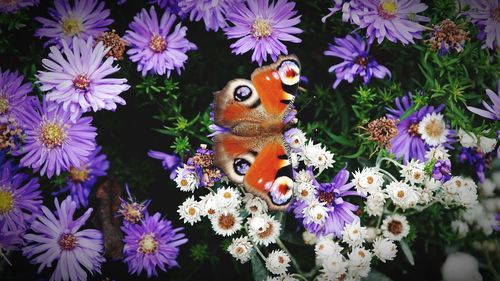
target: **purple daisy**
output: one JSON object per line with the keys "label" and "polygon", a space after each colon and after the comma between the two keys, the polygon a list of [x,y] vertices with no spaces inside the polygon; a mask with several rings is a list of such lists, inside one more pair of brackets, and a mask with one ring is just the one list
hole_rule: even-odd
{"label": "purple daisy", "polygon": [[210,0],[182,0],[177,2],[183,14],[189,14],[191,21],[199,21],[203,19],[207,31],[211,30],[218,31],[219,28],[223,28],[227,26],[225,14],[229,7],[239,4],[243,0],[220,0],[216,1]]}
{"label": "purple daisy", "polygon": [[105,77],[116,72],[121,68],[112,65],[114,58],[108,57],[103,63],[102,60],[106,55],[110,48],[105,48],[101,41],[94,48],[94,40],[90,37],[86,40],[75,37],[71,48],[62,40],[63,52],[54,46],[50,48],[51,52],[48,59],[41,60],[47,71],[39,71],[38,78],[41,84],[40,90],[48,92],[45,99],[61,104],[64,110],[72,113],[72,119],[80,114],[91,110],[96,111],[102,109],[111,110],[115,110],[118,104],[125,105],[125,100],[118,96],[131,87],[126,84],[127,79],[107,78]]}
{"label": "purple daisy", "polygon": [[348,22],[359,25],[360,23],[360,15],[363,11],[363,3],[359,0],[333,0],[333,7],[328,9],[331,12],[321,19],[325,23],[327,18],[340,11],[342,11],[342,19],[344,22]]}
{"label": "purple daisy", "polygon": [[359,25],[362,28],[367,28],[367,36],[372,43],[375,37],[380,44],[385,38],[392,42],[400,41],[403,44],[414,43],[414,38],[421,39],[421,34],[425,27],[418,22],[426,22],[431,19],[417,14],[426,10],[428,6],[418,0],[359,0],[358,2],[362,5],[363,9],[359,14],[360,18]]}
{"label": "purple daisy", "polygon": [[467,164],[475,169],[477,177],[482,184],[485,180],[485,172],[489,167],[488,166],[492,161],[492,153],[488,153],[486,154],[480,151],[479,149],[470,147],[471,148],[467,148],[463,147],[458,157],[459,162],[463,164]]}
{"label": "purple daisy", "polygon": [[73,216],[76,209],[76,203],[68,196],[60,205],[57,197],[54,201],[56,210],[53,214],[46,206],[40,207],[43,213],[31,226],[31,232],[23,236],[27,244],[23,249],[23,255],[27,256],[35,264],[40,264],[38,271],[39,273],[46,267],[52,267],[53,262],[57,263],[50,280],[71,280],[76,281],[87,280],[87,272],[92,274],[99,273],[101,265],[105,260],[103,256],[103,237],[101,232],[95,229],[90,229],[80,230],[90,216],[93,210],[90,208],[79,218],[74,220]]}
{"label": "purple daisy", "polygon": [[486,92],[487,96],[491,99],[492,105],[489,104],[484,101],[481,102],[486,110],[474,107],[468,106],[467,107],[470,111],[485,118],[491,119],[496,121],[500,121],[500,80],[498,81],[497,90],[497,94],[496,94],[491,90],[486,88]]}
{"label": "purple daisy", "polygon": [[0,232],[17,231],[24,231],[29,225],[40,213],[40,207],[42,204],[41,190],[40,192],[38,178],[31,178],[27,175],[22,173],[18,173],[18,168],[12,161],[0,162],[0,222],[2,222],[2,228],[0,228]]}
{"label": "purple daisy", "polygon": [[10,265],[12,265],[8,259],[6,255],[10,251],[20,250],[19,249],[23,243],[22,237],[23,233],[24,232],[20,230],[12,231],[5,231],[1,229],[3,229],[5,225],[5,221],[1,220],[0,221],[0,259],[3,258]]}
{"label": "purple daisy", "polygon": [[24,144],[17,153],[23,155],[20,161],[21,166],[33,168],[35,171],[39,171],[42,176],[46,174],[50,179],[54,174],[58,175],[63,171],[67,171],[71,166],[75,167],[79,167],[87,162],[89,157],[96,148],[95,140],[96,134],[96,128],[91,125],[92,117],[84,117],[76,116],[72,122],[71,118],[71,113],[65,111],[60,107],[48,102],[43,102],[43,104],[36,103],[23,113],[20,121],[25,131],[26,136],[24,140]]}
{"label": "purple daisy", "polygon": [[432,106],[425,106],[414,112],[402,119],[405,114],[413,107],[413,102],[410,94],[403,97],[395,99],[396,109],[386,108],[389,112],[386,116],[390,119],[399,119],[400,121],[397,126],[398,132],[397,136],[391,139],[391,147],[390,152],[395,154],[397,158],[402,157],[405,164],[411,159],[417,159],[423,162],[425,161],[425,154],[427,150],[426,145],[419,132],[419,124],[427,114],[440,112],[445,106],[441,105],[436,108]]}
{"label": "purple daisy", "polygon": [[27,7],[39,5],[39,0],[6,0],[8,1],[2,0],[4,1],[0,1],[0,12],[3,13],[15,13],[19,10]]}
{"label": "purple daisy", "polygon": [[334,38],[335,44],[329,44],[329,50],[324,53],[324,55],[337,57],[343,59],[344,61],[329,68],[329,72],[335,72],[336,78],[337,78],[333,86],[334,90],[339,85],[342,80],[345,80],[352,84],[355,76],[360,76],[364,79],[364,84],[368,84],[372,76],[382,80],[387,75],[391,78],[391,72],[384,66],[378,64],[369,54],[371,44],[367,44],[358,34],[354,34],[354,36],[348,35],[344,38]]}
{"label": "purple daisy", "polygon": [[433,178],[439,181],[444,182],[448,181],[451,177],[451,161],[448,159],[441,159],[436,161],[432,169],[432,173],[431,174],[432,178]]}
{"label": "purple daisy", "polygon": [[99,145],[89,158],[89,161],[85,164],[81,165],[79,168],[70,166],[66,186],[57,192],[52,194],[56,196],[62,193],[69,192],[72,199],[76,204],[77,208],[84,207],[88,207],[88,201],[91,190],[97,181],[98,178],[106,175],[106,172],[109,167],[109,163],[106,158],[106,155],[100,153],[102,148]]}
{"label": "purple daisy", "polygon": [[149,3],[152,4],[156,4],[162,9],[164,9],[169,11],[174,14],[179,15],[181,18],[184,15],[179,6],[179,0],[149,0]]}
{"label": "purple daisy", "polygon": [[148,156],[155,159],[161,160],[163,169],[169,171],[171,180],[175,179],[176,175],[177,175],[176,172],[177,168],[183,164],[180,158],[175,154],[169,154],[158,151],[151,150],[148,152]]}
{"label": "purple daisy", "polygon": [[169,268],[179,265],[176,260],[179,253],[179,246],[187,242],[184,234],[180,232],[183,228],[173,228],[171,221],[167,220],[161,219],[160,214],[156,213],[155,215],[146,217],[140,224],[129,224],[121,228],[125,234],[124,240],[124,260],[128,265],[130,273],[138,275],[143,271],[146,271],[148,278],[152,276],[157,276],[157,267],[163,271],[167,270],[166,266]]}
{"label": "purple daisy", "polygon": [[117,217],[123,217],[123,221],[124,225],[132,224],[136,224],[143,220],[143,219],[148,213],[147,208],[152,200],[147,200],[143,202],[139,203],[133,198],[130,192],[127,183],[125,186],[128,197],[128,201],[120,197],[120,207],[117,213]]}
{"label": "purple daisy", "polygon": [[24,111],[24,107],[28,98],[28,94],[32,91],[32,87],[31,83],[23,83],[24,77],[17,72],[10,72],[9,70],[3,71],[0,68],[0,123],[3,123],[7,121],[8,117],[12,117],[16,118],[19,113],[20,112]]}
{"label": "purple daisy", "polygon": [[353,182],[348,183],[349,173],[344,167],[333,179],[330,183],[318,183],[314,178],[313,183],[315,190],[315,199],[326,208],[326,217],[323,223],[319,223],[305,219],[304,211],[311,202],[297,201],[292,206],[296,219],[298,219],[310,233],[313,233],[317,236],[326,236],[332,234],[339,238],[345,225],[360,219],[354,212],[358,210],[358,206],[352,204],[344,200],[343,197],[348,196],[362,196],[357,191],[353,190],[354,186]]}
{"label": "purple daisy", "polygon": [[485,46],[491,49],[496,49],[500,48],[500,2],[497,0],[465,0],[464,2],[469,5],[469,10],[465,14],[469,16],[471,20],[471,22],[478,26],[480,30],[479,38],[485,40]]}
{"label": "purple daisy", "polygon": [[281,41],[286,41],[300,44],[301,40],[291,34],[301,34],[302,30],[294,26],[300,23],[300,17],[294,9],[296,3],[285,0],[279,0],[270,2],[269,0],[248,0],[245,4],[235,5],[231,7],[226,14],[227,19],[235,26],[223,28],[229,39],[239,38],[236,42],[231,45],[232,52],[236,54],[243,54],[253,49],[252,60],[257,62],[261,66],[263,61],[267,61],[267,55],[271,56],[272,60],[276,60],[279,54],[288,54],[286,46]]}
{"label": "purple daisy", "polygon": [[82,39],[86,40],[90,37],[96,37],[107,30],[107,27],[114,21],[108,18],[111,12],[107,9],[104,10],[105,2],[96,0],[74,0],[72,7],[68,0],[54,0],[54,8],[49,8],[49,13],[52,19],[40,17],[35,17],[38,22],[42,23],[42,27],[36,30],[35,35],[41,38],[46,37],[50,39],[45,43],[45,46],[52,45],[64,46],[60,43],[64,41],[71,47],[73,37],[77,36]]}
{"label": "purple daisy", "polygon": [[176,70],[180,74],[181,70],[188,58],[186,51],[195,50],[196,46],[185,38],[187,29],[179,23],[175,25],[174,30],[170,32],[177,17],[166,10],[159,21],[154,7],[152,6],[148,14],[147,9],[142,9],[140,13],[135,16],[133,22],[130,23],[129,28],[126,32],[124,39],[130,43],[131,47],[127,52],[133,62],[138,62],[137,69],[144,76],[149,72],[155,73],[161,76],[165,74],[169,77],[172,70]]}

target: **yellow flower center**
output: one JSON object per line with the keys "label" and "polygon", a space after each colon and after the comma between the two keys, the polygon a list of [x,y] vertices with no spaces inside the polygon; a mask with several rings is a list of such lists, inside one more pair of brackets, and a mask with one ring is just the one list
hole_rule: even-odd
{"label": "yellow flower center", "polygon": [[0,95],[0,115],[5,114],[9,108],[9,103],[6,97],[2,95]]}
{"label": "yellow flower center", "polygon": [[251,34],[258,39],[267,37],[271,35],[273,30],[273,29],[269,21],[267,20],[262,19],[258,18],[253,22],[251,30]]}
{"label": "yellow flower center", "polygon": [[191,216],[194,216],[196,213],[196,209],[194,207],[190,207],[188,210],[188,214]]}
{"label": "yellow flower center", "polygon": [[229,192],[225,192],[223,195],[224,198],[226,199],[230,199],[232,196],[233,195]]}
{"label": "yellow flower center", "polygon": [[3,215],[8,213],[13,209],[14,205],[14,200],[12,192],[5,190],[0,190],[0,215]]}
{"label": "yellow flower center", "polygon": [[127,205],[120,211],[123,215],[125,219],[126,220],[132,223],[136,223],[140,221],[143,217],[142,212],[142,206],[136,203],[127,203]]}
{"label": "yellow flower center", "polygon": [[67,137],[66,133],[63,127],[58,124],[54,122],[48,122],[43,125],[42,126],[40,132],[40,139],[41,141],[44,146],[50,149],[61,146],[66,139]]}
{"label": "yellow flower center", "polygon": [[397,197],[402,198],[404,198],[405,194],[406,193],[402,190],[401,190],[397,192]]}
{"label": "yellow flower center", "polygon": [[66,233],[61,235],[58,242],[61,249],[64,250],[72,250],[77,247],[78,243],[77,239],[73,234],[69,233]]}
{"label": "yellow flower center", "polygon": [[153,233],[149,233],[142,236],[141,240],[139,242],[139,252],[143,253],[144,254],[149,254],[156,253],[158,248],[158,242],[157,242]]}
{"label": "yellow flower center", "polygon": [[434,138],[438,137],[442,135],[445,129],[445,124],[439,120],[433,119],[435,120],[431,120],[427,125],[426,123],[425,130],[426,134]]}
{"label": "yellow flower center", "polygon": [[69,179],[75,183],[82,183],[88,180],[90,172],[90,171],[87,167],[87,165],[85,165],[80,168],[81,169],[71,166],[69,172]]}
{"label": "yellow flower center", "polygon": [[390,19],[394,18],[397,11],[397,5],[395,1],[385,1],[381,3],[378,8],[378,15],[385,19]]}
{"label": "yellow flower center", "polygon": [[164,37],[161,36],[154,33],[153,34],[150,39],[150,41],[148,45],[151,50],[156,53],[160,53],[166,50],[167,46],[167,43]]}
{"label": "yellow flower center", "polygon": [[64,20],[63,20],[61,25],[62,27],[63,33],[68,36],[73,36],[79,33],[83,30],[83,26],[80,20],[79,20],[75,18],[68,18]]}
{"label": "yellow flower center", "polygon": [[82,90],[86,90],[89,86],[91,81],[89,77],[85,74],[78,74],[73,81],[73,84],[75,88]]}

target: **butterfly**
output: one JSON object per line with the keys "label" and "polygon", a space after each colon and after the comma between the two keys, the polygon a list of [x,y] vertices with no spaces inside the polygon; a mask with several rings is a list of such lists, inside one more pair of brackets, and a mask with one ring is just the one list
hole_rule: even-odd
{"label": "butterfly", "polygon": [[231,181],[244,186],[246,191],[262,198],[266,201],[270,210],[275,211],[286,210],[291,202],[293,191],[293,170],[289,156],[289,149],[284,138],[284,132],[297,122],[295,116],[296,112],[293,108],[293,102],[298,89],[301,66],[297,56],[281,56],[275,63],[256,69],[251,76],[251,80],[241,79],[230,80],[221,91],[214,93],[214,124],[223,128],[214,138],[215,163]]}

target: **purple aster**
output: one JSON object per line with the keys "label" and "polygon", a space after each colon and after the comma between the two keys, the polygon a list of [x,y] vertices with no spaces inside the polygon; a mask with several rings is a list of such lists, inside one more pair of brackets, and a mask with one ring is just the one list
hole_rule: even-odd
{"label": "purple aster", "polygon": [[300,17],[294,9],[296,3],[285,0],[279,0],[270,2],[269,0],[248,0],[245,4],[235,5],[230,8],[226,14],[227,19],[235,26],[223,28],[229,39],[239,38],[236,42],[231,45],[232,52],[236,54],[243,54],[253,49],[252,60],[257,62],[261,66],[263,61],[267,61],[267,56],[270,55],[272,60],[276,60],[279,54],[288,54],[286,46],[280,41],[286,41],[300,44],[301,40],[291,34],[301,34],[302,30],[294,26],[300,23]]}
{"label": "purple aster", "polygon": [[486,89],[486,93],[487,95],[490,99],[492,103],[492,105],[486,103],[483,99],[482,103],[484,107],[486,110],[481,109],[479,108],[468,106],[467,107],[470,111],[481,116],[485,118],[492,119],[496,121],[500,121],[500,79],[498,82],[497,89],[497,93],[499,94],[495,94],[492,90],[488,89]]}
{"label": "purple aster", "polygon": [[70,195],[75,202],[78,208],[83,207],[88,207],[88,199],[92,188],[96,183],[98,178],[106,175],[106,172],[109,167],[109,163],[106,158],[106,155],[100,153],[102,148],[99,145],[89,158],[89,160],[78,168],[70,166],[66,186],[57,192],[53,193],[53,195],[58,195],[69,191]]}
{"label": "purple aster", "polygon": [[147,200],[143,202],[139,203],[133,198],[130,192],[127,183],[125,186],[128,197],[128,201],[120,197],[120,202],[121,202],[119,210],[117,212],[117,217],[123,217],[123,221],[124,225],[133,224],[139,223],[148,213],[147,208],[152,200]]}
{"label": "purple aster", "polygon": [[331,12],[321,19],[323,20],[321,21],[326,22],[326,19],[339,11],[342,11],[342,19],[344,22],[348,22],[359,25],[360,23],[360,15],[363,11],[363,5],[361,0],[333,0],[333,7],[328,9]]}
{"label": "purple aster", "polygon": [[54,8],[49,8],[49,13],[52,19],[40,17],[35,17],[38,22],[42,23],[42,27],[36,30],[35,35],[41,38],[45,37],[49,39],[44,46],[53,45],[63,46],[60,42],[65,41],[71,47],[73,37],[77,36],[82,39],[86,40],[90,37],[96,37],[107,30],[107,27],[114,21],[108,18],[111,12],[107,9],[104,10],[105,2],[96,0],[74,0],[73,5],[67,0],[54,0]]}
{"label": "purple aster", "polygon": [[459,153],[458,159],[460,163],[466,163],[471,166],[476,170],[476,174],[478,177],[480,182],[483,183],[485,179],[485,172],[487,168],[488,163],[491,163],[491,159],[492,153],[485,154],[476,148],[467,148],[463,147],[460,154]]}
{"label": "purple aster", "polygon": [[449,159],[440,159],[442,160],[437,160],[434,165],[432,171],[432,178],[433,178],[439,181],[444,182],[448,181],[451,177],[451,163]]}
{"label": "purple aster", "polygon": [[12,117],[16,118],[18,114],[24,110],[28,96],[32,89],[31,83],[23,83],[24,77],[17,72],[10,72],[9,70],[3,71],[0,68],[0,123],[5,123],[8,119],[8,117]]}
{"label": "purple aster", "polygon": [[11,161],[4,162],[0,161],[0,221],[3,225],[0,232],[17,231],[22,231],[29,227],[29,225],[40,213],[40,207],[42,203],[41,191],[39,189],[38,177],[32,178],[25,174],[18,172],[18,167]]}
{"label": "purple aster", "polygon": [[48,102],[43,102],[43,104],[37,103],[23,113],[20,121],[25,131],[26,136],[24,140],[24,144],[17,153],[23,155],[20,161],[21,166],[33,168],[35,171],[39,171],[42,176],[46,174],[50,179],[54,174],[58,175],[63,171],[67,171],[71,166],[75,167],[79,167],[87,162],[89,157],[96,148],[95,140],[96,134],[96,129],[91,125],[92,117],[83,117],[77,116],[73,122],[71,119],[71,113],[63,110],[62,108]]}
{"label": "purple aster", "polygon": [[5,231],[1,229],[3,229],[5,225],[5,221],[0,219],[0,261],[2,257],[10,265],[12,265],[5,254],[9,252],[9,251],[13,251],[17,250],[22,246],[23,242],[22,237],[23,233],[24,232],[20,230],[12,231]]}
{"label": "purple aster", "polygon": [[333,178],[332,182],[326,183],[318,183],[314,178],[313,183],[316,189],[315,197],[327,210],[327,216],[324,222],[321,224],[311,221],[306,220],[303,211],[308,205],[308,203],[301,201],[296,201],[292,206],[295,216],[304,226],[309,232],[313,233],[317,236],[326,236],[332,234],[339,238],[345,225],[360,219],[354,212],[358,210],[358,206],[352,204],[344,200],[344,196],[363,196],[353,189],[354,187],[354,183],[348,183],[349,173],[345,167]]}
{"label": "purple aster", "polygon": [[432,106],[425,106],[414,112],[402,119],[409,109],[410,110],[414,105],[410,94],[403,97],[395,99],[396,109],[387,108],[388,111],[387,118],[392,119],[399,119],[400,121],[397,126],[398,132],[397,136],[392,139],[390,152],[395,154],[397,158],[402,157],[404,163],[408,162],[411,159],[417,159],[421,161],[425,161],[425,155],[427,148],[425,143],[418,131],[419,123],[427,114],[440,112],[445,106],[441,105],[436,108]]}
{"label": "purple aster", "polygon": [[103,237],[101,232],[95,229],[90,229],[80,230],[90,216],[93,210],[90,208],[78,219],[74,220],[73,216],[76,209],[76,203],[68,196],[60,205],[57,197],[54,201],[56,210],[53,214],[46,206],[40,207],[43,213],[31,226],[31,232],[23,236],[27,244],[23,249],[23,255],[27,256],[35,264],[40,264],[38,271],[39,273],[46,267],[52,267],[53,262],[57,263],[50,280],[55,281],[65,280],[79,281],[87,280],[87,272],[92,274],[99,273],[101,265],[105,260],[103,256]]}
{"label": "purple aster", "polygon": [[182,165],[182,162],[178,155],[174,154],[169,154],[158,151],[151,150],[148,152],[148,156],[155,159],[161,160],[163,169],[169,171],[171,180],[175,178],[177,173],[176,172],[177,168]]}
{"label": "purple aster", "polygon": [[[129,28],[126,32],[124,39],[130,43],[131,47],[127,52],[133,62],[138,62],[137,69],[144,76],[149,72],[155,73],[161,76],[165,74],[169,77],[172,70],[176,70],[179,75],[188,57],[185,52],[192,50],[196,50],[196,46],[185,38],[187,29],[179,23],[174,27],[174,23],[177,17],[166,10],[159,21],[155,9],[152,5],[148,13],[147,9],[142,9],[140,13],[135,16],[133,22],[130,23]],[[171,32],[172,27],[175,29]]]}
{"label": "purple aster", "polygon": [[425,27],[418,22],[428,22],[431,19],[417,14],[426,10],[428,6],[418,0],[359,0],[358,2],[362,5],[363,11],[359,13],[360,18],[359,25],[362,28],[367,28],[367,36],[372,43],[375,37],[380,44],[385,38],[392,42],[400,41],[403,44],[414,43],[414,38],[421,39],[421,34]]}
{"label": "purple aster", "polygon": [[179,265],[176,260],[179,253],[179,246],[187,242],[184,234],[180,232],[183,228],[173,228],[171,221],[167,220],[161,218],[159,212],[154,215],[146,217],[140,224],[130,224],[121,228],[125,234],[124,240],[124,260],[128,265],[130,273],[138,275],[143,271],[146,271],[148,278],[152,276],[157,276],[157,267],[163,271],[167,270],[166,266],[169,268]]}
{"label": "purple aster", "polygon": [[42,60],[43,65],[47,71],[39,71],[38,78],[41,84],[40,90],[48,92],[45,99],[61,104],[64,110],[72,113],[72,119],[80,114],[91,110],[96,111],[102,109],[111,110],[115,110],[117,106],[116,103],[124,105],[125,101],[119,95],[131,87],[126,84],[127,79],[107,78],[105,77],[118,71],[120,67],[112,66],[115,58],[109,57],[103,62],[102,61],[110,48],[105,48],[101,41],[94,47],[94,43],[91,37],[85,40],[74,37],[71,49],[63,40],[63,53],[53,45],[50,49],[49,59]]}
{"label": "purple aster", "polygon": [[329,44],[329,50],[323,54],[340,58],[344,61],[329,68],[329,72],[335,72],[336,78],[337,78],[333,86],[334,90],[339,85],[342,80],[345,80],[352,84],[355,76],[360,76],[364,79],[364,84],[368,84],[372,76],[382,79],[387,75],[390,77],[391,75],[390,71],[384,66],[378,64],[369,54],[371,44],[367,44],[358,34],[354,34],[354,36],[348,35],[344,38],[334,38],[335,44]]}
{"label": "purple aster", "polygon": [[0,1],[0,12],[3,13],[15,13],[19,10],[26,7],[35,6],[39,4],[39,0],[4,0]]}
{"label": "purple aster", "polygon": [[179,6],[180,2],[179,0],[149,0],[149,3],[152,4],[156,4],[162,9],[168,10],[169,11],[174,14],[178,15],[181,17],[185,16],[182,14],[181,9]]}
{"label": "purple aster", "polygon": [[480,34],[477,36],[481,39],[485,39],[485,46],[491,49],[498,49],[500,46],[500,2],[497,0],[465,0],[464,2],[469,5],[469,10],[465,14],[469,16],[471,20],[471,22],[478,26],[480,30]]}
{"label": "purple aster", "polygon": [[225,14],[228,9],[233,6],[239,4],[242,0],[181,0],[177,2],[183,14],[189,14],[189,16],[191,21],[199,21],[203,19],[207,31],[211,30],[218,31],[219,28],[227,27],[227,24]]}

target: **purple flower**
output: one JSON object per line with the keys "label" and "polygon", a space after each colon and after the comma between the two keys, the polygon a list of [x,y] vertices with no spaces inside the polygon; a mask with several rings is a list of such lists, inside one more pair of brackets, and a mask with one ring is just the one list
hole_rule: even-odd
{"label": "purple flower", "polygon": [[147,200],[141,203],[136,202],[136,201],[132,196],[130,192],[127,183],[125,186],[128,197],[128,201],[120,197],[120,202],[121,202],[119,210],[117,212],[117,217],[123,217],[123,221],[124,225],[133,224],[139,223],[148,213],[147,208],[152,200]]}
{"label": "purple flower", "polygon": [[494,230],[498,232],[500,232],[500,213],[498,213],[495,215],[496,225],[493,226]]}
{"label": "purple flower", "polygon": [[339,85],[342,80],[345,80],[352,84],[355,76],[360,76],[364,79],[364,84],[368,84],[372,76],[381,79],[388,75],[390,78],[391,74],[390,71],[384,66],[378,64],[373,58],[369,56],[369,52],[371,44],[367,44],[357,33],[354,36],[348,35],[344,38],[334,38],[335,44],[329,44],[329,50],[324,53],[324,55],[337,57],[342,59],[344,61],[329,68],[329,73],[334,72],[337,78],[333,86],[334,90]]}
{"label": "purple flower", "polygon": [[22,246],[23,242],[22,237],[23,233],[24,232],[20,230],[10,231],[4,231],[3,229],[5,225],[6,222],[4,220],[0,220],[0,261],[2,257],[10,265],[12,265],[5,254],[11,251],[17,250]]}
{"label": "purple flower", "polygon": [[431,19],[416,14],[426,10],[428,6],[418,0],[359,0],[358,2],[362,5],[363,9],[359,14],[360,19],[358,24],[362,28],[367,28],[367,36],[372,43],[375,37],[380,44],[385,38],[392,42],[400,41],[403,44],[414,43],[414,38],[421,39],[421,34],[425,27],[418,22],[426,22]]}
{"label": "purple flower", "polygon": [[116,110],[116,103],[124,105],[125,101],[119,95],[131,87],[126,84],[127,79],[107,78],[105,77],[118,71],[119,67],[113,67],[114,58],[110,57],[103,62],[102,61],[110,48],[105,48],[101,41],[94,47],[93,39],[90,36],[87,40],[79,39],[73,36],[73,43],[70,49],[64,40],[62,41],[63,53],[53,45],[50,49],[49,59],[42,60],[44,66],[47,71],[39,71],[38,78],[41,84],[40,90],[48,92],[45,99],[61,104],[64,110],[72,113],[72,119],[80,114],[91,110],[96,111],[101,109],[112,110]]}
{"label": "purple flower", "polygon": [[478,177],[480,182],[483,183],[485,179],[485,172],[487,168],[487,164],[491,159],[491,153],[485,154],[480,151],[476,148],[467,148],[463,147],[460,154],[459,153],[458,159],[460,163],[466,163],[471,166],[476,170],[476,174]]}
{"label": "purple flower", "polygon": [[41,191],[39,189],[38,177],[31,178],[27,175],[22,173],[18,173],[18,167],[11,161],[4,162],[0,160],[0,221],[2,225],[0,232],[19,231],[24,231],[40,213],[40,207],[42,203]]}
{"label": "purple flower", "polygon": [[229,39],[239,38],[236,42],[231,45],[232,52],[236,54],[243,54],[253,49],[252,60],[257,62],[261,66],[263,61],[267,61],[267,56],[270,55],[272,60],[276,60],[279,54],[288,54],[286,46],[280,41],[286,41],[296,43],[300,43],[302,40],[292,35],[302,33],[302,30],[294,26],[300,23],[300,17],[294,9],[296,3],[285,0],[280,0],[269,2],[269,0],[250,0],[242,4],[232,6],[227,12],[226,17],[234,26],[223,28]]}
{"label": "purple flower", "polygon": [[28,99],[28,95],[32,89],[31,83],[26,83],[22,84],[24,77],[17,72],[10,72],[9,70],[3,71],[0,68],[0,123],[7,122],[8,117],[12,117],[16,118],[19,113],[20,112],[24,111],[24,108]]}
{"label": "purple flower", "polygon": [[207,31],[211,30],[218,31],[219,28],[223,28],[227,26],[225,14],[228,9],[233,6],[239,4],[243,0],[220,0],[216,1],[210,0],[181,0],[177,3],[183,14],[189,14],[191,21],[199,21],[203,19]]}
{"label": "purple flower", "polygon": [[479,108],[468,106],[467,107],[470,111],[481,116],[485,118],[492,119],[496,121],[500,121],[500,79],[498,82],[497,89],[497,93],[499,94],[495,94],[492,90],[486,88],[486,92],[487,96],[491,99],[492,105],[489,104],[484,101],[481,102],[486,110],[481,109]]}
{"label": "purple flower", "polygon": [[73,166],[69,167],[69,171],[66,186],[60,190],[52,194],[55,196],[69,191],[72,200],[76,203],[77,208],[84,207],[88,207],[88,200],[92,187],[96,184],[98,177],[106,176],[106,172],[109,167],[109,163],[106,158],[106,155],[100,153],[102,149],[99,145],[89,158],[89,160],[78,168]]}
{"label": "purple flower", "polygon": [[497,0],[465,0],[464,2],[469,5],[470,9],[466,12],[464,14],[470,17],[472,23],[478,26],[480,30],[479,39],[485,39],[485,46],[491,49],[496,49],[500,47],[500,2]]}
{"label": "purple flower", "polygon": [[179,0],[149,0],[149,3],[152,4],[156,4],[162,9],[168,10],[169,11],[173,14],[176,14],[180,16],[181,17],[183,17],[183,12],[182,14],[181,9],[179,6]]}
{"label": "purple flower", "polygon": [[140,224],[129,224],[121,228],[125,234],[124,240],[124,261],[128,264],[130,273],[138,275],[143,271],[146,271],[148,278],[152,276],[157,276],[157,267],[163,271],[167,270],[165,265],[169,268],[179,265],[176,261],[179,251],[179,246],[187,242],[184,234],[179,232],[184,228],[173,228],[171,221],[165,220],[160,218],[160,214],[156,213],[155,215],[146,217]]}
{"label": "purple flower", "polygon": [[39,0],[3,0],[5,1],[0,1],[0,12],[3,13],[15,13],[19,10],[26,7],[35,6],[39,4]]}
{"label": "purple flower", "polygon": [[48,102],[43,102],[43,104],[37,103],[23,113],[20,122],[24,128],[26,136],[24,140],[24,144],[17,153],[23,155],[20,161],[21,166],[33,168],[35,171],[39,171],[42,176],[46,174],[50,179],[54,174],[58,175],[63,171],[67,171],[71,166],[75,167],[79,167],[87,162],[89,157],[96,148],[95,140],[96,134],[96,129],[91,125],[92,117],[84,117],[76,116],[75,120],[71,121],[71,113],[63,110],[62,108]]}
{"label": "purple flower", "polygon": [[49,8],[49,13],[52,19],[40,17],[35,17],[38,22],[42,23],[42,27],[35,32],[35,35],[41,38],[46,37],[50,39],[45,43],[45,46],[54,45],[63,46],[60,42],[65,41],[71,47],[73,37],[77,36],[82,39],[86,40],[90,37],[96,37],[101,33],[107,30],[107,27],[114,21],[108,18],[110,11],[104,8],[106,2],[95,0],[74,0],[72,7],[68,0],[54,0],[54,8]]}
{"label": "purple flower", "polygon": [[56,210],[53,214],[47,207],[42,206],[43,215],[39,217],[31,226],[32,233],[27,234],[23,237],[27,241],[27,246],[23,247],[23,255],[27,256],[35,264],[40,264],[38,272],[40,272],[46,267],[52,267],[53,262],[57,263],[50,280],[71,280],[75,281],[83,280],[87,280],[87,272],[92,274],[99,273],[101,265],[105,260],[103,256],[103,237],[100,231],[93,229],[80,230],[92,213],[92,208],[90,208],[79,218],[74,220],[73,216],[76,209],[76,203],[68,196],[60,205],[57,197],[54,201]]}
{"label": "purple flower", "polygon": [[173,179],[176,177],[176,170],[182,163],[181,159],[175,154],[169,154],[158,151],[151,150],[148,152],[148,156],[155,159],[161,160],[163,169],[169,171],[170,175],[170,178]]}
{"label": "purple flower", "polygon": [[323,17],[321,21],[326,22],[326,19],[331,16],[338,11],[342,11],[342,19],[344,22],[348,22],[359,25],[360,23],[360,15],[363,11],[364,6],[361,0],[333,0],[333,8],[329,8],[330,13]]}
{"label": "purple flower", "polygon": [[451,163],[449,159],[440,159],[442,160],[437,160],[434,165],[432,171],[432,178],[442,182],[447,182],[451,177]]}
{"label": "purple flower", "polygon": [[404,163],[408,162],[411,159],[417,159],[421,161],[425,161],[425,153],[427,150],[425,143],[420,134],[418,129],[420,121],[428,114],[440,112],[444,107],[444,104],[436,108],[432,106],[425,106],[417,110],[401,120],[409,109],[410,110],[414,105],[410,94],[403,97],[395,99],[396,109],[387,108],[388,111],[387,118],[392,119],[399,119],[400,121],[397,126],[398,132],[397,136],[392,139],[390,152],[395,154],[397,158],[402,157]]}
{"label": "purple flower", "polygon": [[344,167],[333,179],[331,183],[318,183],[314,178],[313,183],[316,189],[315,194],[315,199],[326,208],[327,215],[323,223],[318,223],[305,219],[304,211],[309,205],[304,201],[296,201],[292,206],[295,216],[304,226],[309,232],[313,233],[317,236],[326,236],[332,234],[339,238],[345,225],[360,219],[354,212],[358,210],[358,206],[352,204],[344,200],[343,197],[348,196],[363,196],[353,189],[355,184],[348,183],[349,173]]}
{"label": "purple flower", "polygon": [[176,70],[179,74],[188,58],[186,51],[195,50],[196,46],[185,38],[187,29],[179,23],[175,25],[174,30],[170,32],[176,19],[175,15],[165,10],[159,22],[154,6],[152,6],[148,14],[147,9],[142,9],[140,13],[134,17],[133,21],[126,32],[124,39],[130,43],[131,47],[127,52],[133,62],[138,62],[137,70],[142,72],[143,77],[150,72],[169,77],[172,70]]}

